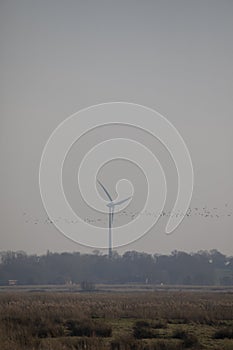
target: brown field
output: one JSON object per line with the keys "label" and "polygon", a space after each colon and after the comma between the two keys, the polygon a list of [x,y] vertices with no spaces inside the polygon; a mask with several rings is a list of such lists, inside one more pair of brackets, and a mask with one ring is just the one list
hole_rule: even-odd
{"label": "brown field", "polygon": [[34,290],[17,292],[17,290],[2,289],[0,296],[0,350],[38,350],[101,349],[117,350],[126,349],[161,350],[198,349],[233,350],[233,294],[229,292],[185,291],[124,292],[113,293],[101,292],[84,293],[66,292],[38,292]]}

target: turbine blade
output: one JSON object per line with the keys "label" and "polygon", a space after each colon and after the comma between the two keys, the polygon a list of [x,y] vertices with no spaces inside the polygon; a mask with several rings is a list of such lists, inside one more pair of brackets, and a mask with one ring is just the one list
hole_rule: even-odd
{"label": "turbine blade", "polygon": [[111,218],[113,224],[114,212],[114,206],[111,214]]}
{"label": "turbine blade", "polygon": [[112,198],[107,190],[102,183],[98,180],[97,181],[107,196],[111,202],[113,201]]}
{"label": "turbine blade", "polygon": [[131,198],[133,197],[129,197],[127,198],[117,202],[113,202],[114,207],[116,205],[124,204],[123,203],[127,201]]}

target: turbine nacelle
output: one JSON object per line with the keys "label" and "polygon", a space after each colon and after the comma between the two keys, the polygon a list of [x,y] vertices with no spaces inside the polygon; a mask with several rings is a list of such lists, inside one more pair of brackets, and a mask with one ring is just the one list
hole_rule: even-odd
{"label": "turbine nacelle", "polygon": [[120,205],[127,201],[131,199],[133,197],[128,197],[122,200],[117,202],[113,202],[113,201],[107,204],[106,206],[110,208],[114,208],[115,206]]}

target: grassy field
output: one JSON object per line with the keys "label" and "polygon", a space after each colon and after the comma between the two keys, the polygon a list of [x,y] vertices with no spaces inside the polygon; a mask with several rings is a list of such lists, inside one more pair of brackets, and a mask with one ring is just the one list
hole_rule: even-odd
{"label": "grassy field", "polygon": [[[233,286],[229,286],[213,285],[215,286],[207,285],[200,285],[202,286],[194,285],[176,285],[150,284],[126,283],[124,284],[95,284],[95,292],[145,292],[152,291],[150,292],[165,291],[180,291],[203,292],[228,292],[233,293]],[[18,285],[10,286],[8,285],[0,286],[0,292],[38,292],[78,292],[82,291],[80,284],[64,285],[53,285]]]}
{"label": "grassy field", "polygon": [[214,292],[168,291],[113,293],[100,292],[84,293],[38,292],[31,290],[31,292],[3,291],[0,295],[0,350],[35,350],[104,349],[118,350],[123,349],[164,350],[197,349],[233,350],[233,294],[229,292]]}

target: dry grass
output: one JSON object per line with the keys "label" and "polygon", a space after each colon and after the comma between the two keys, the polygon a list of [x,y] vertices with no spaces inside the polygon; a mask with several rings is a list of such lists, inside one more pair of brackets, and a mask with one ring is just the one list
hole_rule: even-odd
{"label": "dry grass", "polygon": [[19,293],[0,293],[0,350],[31,350],[106,349],[116,350],[123,349],[156,349],[161,350],[200,349],[228,350],[233,348],[233,342],[231,338],[233,323],[233,295],[229,293],[221,293],[150,292],[146,293]]}

